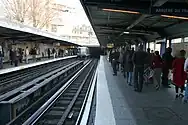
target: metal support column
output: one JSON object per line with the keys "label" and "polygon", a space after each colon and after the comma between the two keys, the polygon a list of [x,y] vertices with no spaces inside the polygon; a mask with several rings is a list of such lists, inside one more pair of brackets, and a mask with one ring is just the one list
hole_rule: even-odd
{"label": "metal support column", "polygon": [[156,41],[154,41],[154,52],[156,49]]}
{"label": "metal support column", "polygon": [[165,53],[167,41],[167,40],[166,38],[164,42],[161,42],[160,53],[161,56]]}
{"label": "metal support column", "polygon": [[172,39],[170,37],[169,42],[169,47],[172,47]]}
{"label": "metal support column", "polygon": [[143,50],[146,51],[147,47],[146,49],[147,45],[146,47],[147,42],[143,42]]}

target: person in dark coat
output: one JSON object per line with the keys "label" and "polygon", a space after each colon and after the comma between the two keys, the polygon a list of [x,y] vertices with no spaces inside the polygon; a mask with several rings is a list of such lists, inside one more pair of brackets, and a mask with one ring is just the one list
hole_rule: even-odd
{"label": "person in dark coat", "polygon": [[15,67],[19,66],[18,65],[18,61],[19,59],[18,50],[17,49],[14,49],[12,53],[12,59],[14,63]]}
{"label": "person in dark coat", "polygon": [[13,59],[13,49],[11,48],[9,52],[9,56],[11,65],[13,65],[14,60]]}
{"label": "person in dark coat", "polygon": [[112,50],[110,50],[109,55],[109,62],[112,63]]}
{"label": "person in dark coat", "polygon": [[112,59],[112,65],[114,74],[112,75],[116,76],[117,74],[117,66],[118,62],[117,64],[119,57],[119,55],[117,54],[119,54],[116,49],[114,49],[111,55]]}
{"label": "person in dark coat", "polygon": [[142,91],[144,79],[143,77],[144,73],[144,68],[145,64],[149,63],[147,61],[148,57],[148,53],[144,51],[143,50],[143,45],[140,45],[138,49],[138,51],[136,51],[133,55],[132,59],[134,66],[134,85],[135,91],[140,92]]}
{"label": "person in dark coat", "polygon": [[119,62],[120,53],[119,49],[116,49],[116,56],[118,57],[117,62],[117,66],[116,64],[117,68],[117,71],[119,71],[120,60]]}
{"label": "person in dark coat", "polygon": [[163,63],[162,74],[162,85],[167,88],[171,88],[170,87],[168,84],[168,80],[169,70],[172,69],[172,64],[174,59],[172,55],[171,56],[172,50],[170,47],[166,49],[166,51],[162,56]]}
{"label": "person in dark coat", "polygon": [[127,66],[128,76],[127,80],[128,79],[127,81],[130,86],[133,84],[133,66],[134,68],[133,64],[132,57],[134,53],[134,48],[131,48],[133,49],[129,52],[127,60]]}
{"label": "person in dark coat", "polygon": [[127,71],[128,73],[127,68],[127,59],[129,52],[129,48],[127,46],[123,56],[123,61],[124,67],[123,65],[124,70],[123,68],[123,73],[125,78],[128,78]]}
{"label": "person in dark coat", "polygon": [[50,51],[49,47],[47,51],[48,55],[48,58],[50,58]]}

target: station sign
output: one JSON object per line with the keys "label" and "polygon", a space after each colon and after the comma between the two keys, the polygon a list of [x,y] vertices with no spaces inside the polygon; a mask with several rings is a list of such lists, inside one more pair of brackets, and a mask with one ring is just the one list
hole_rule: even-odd
{"label": "station sign", "polygon": [[151,10],[151,14],[167,15],[171,15],[182,16],[188,16],[188,8],[167,8],[157,7],[153,7]]}

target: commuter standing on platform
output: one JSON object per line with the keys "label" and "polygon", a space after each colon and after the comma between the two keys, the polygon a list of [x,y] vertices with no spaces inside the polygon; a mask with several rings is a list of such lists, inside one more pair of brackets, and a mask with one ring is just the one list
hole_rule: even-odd
{"label": "commuter standing on platform", "polygon": [[117,62],[119,58],[119,57],[118,53],[116,49],[114,49],[111,56],[112,56],[112,66],[114,74],[112,75],[117,76]]}
{"label": "commuter standing on platform", "polygon": [[117,63],[116,68],[117,66],[117,71],[119,71],[119,67],[120,63],[119,59],[120,53],[120,49],[118,47],[116,50],[116,55],[118,56]]}
{"label": "commuter standing on platform", "polygon": [[[179,56],[179,57],[174,60],[172,65],[173,79],[173,83],[175,84],[176,98],[181,97],[181,99],[184,95],[183,94],[185,82],[186,78],[187,80],[187,75],[185,71],[184,71],[185,55],[186,54],[185,50],[181,50]],[[179,87],[181,90],[180,95],[179,92]]]}
{"label": "commuter standing on platform", "polygon": [[54,59],[56,56],[56,51],[53,47],[52,52]]}
{"label": "commuter standing on platform", "polygon": [[128,55],[127,62],[127,67],[126,65],[128,73],[128,79],[127,77],[128,80],[127,81],[130,86],[133,84],[133,63],[132,59],[134,52],[134,48],[132,48]]}
{"label": "commuter standing on platform", "polygon": [[29,58],[29,52],[28,45],[25,50],[25,56],[26,64],[30,63],[29,62],[28,60]]}
{"label": "commuter standing on platform", "polygon": [[124,48],[121,48],[120,53],[119,59],[121,71],[123,71],[123,66],[124,68],[123,61]]}
{"label": "commuter standing on platform", "polygon": [[127,62],[127,58],[129,51],[129,47],[127,45],[123,56],[123,63],[124,65],[123,74],[126,79],[128,78],[127,71],[127,65],[126,67]]}
{"label": "commuter standing on platform", "polygon": [[172,50],[170,47],[166,49],[166,51],[162,56],[163,63],[162,76],[162,85],[167,88],[170,88],[169,84],[168,86],[168,82],[169,78],[168,80],[169,70],[172,69],[172,63],[174,59],[172,55],[171,54]]}
{"label": "commuter standing on platform", "polygon": [[127,49],[124,59],[125,57],[125,61],[124,70],[126,77],[126,81],[128,85],[129,83],[128,81],[129,77],[129,65],[130,67],[129,62],[130,49],[128,47]]}
{"label": "commuter standing on platform", "polygon": [[3,69],[3,55],[1,50],[0,53],[0,69]]}
{"label": "commuter standing on platform", "polygon": [[18,65],[18,61],[19,57],[17,48],[15,48],[13,52],[13,56],[12,54],[13,58],[13,61],[15,65],[16,68]]}
{"label": "commuter standing on platform", "polygon": [[163,64],[161,56],[159,55],[159,51],[155,51],[155,55],[154,55],[152,63],[152,68],[153,66],[154,72],[153,79],[156,90],[159,90],[161,85],[161,76],[162,68]]}
{"label": "commuter standing on platform", "polygon": [[112,63],[112,51],[114,50],[110,50],[109,55],[109,62]]}
{"label": "commuter standing on platform", "polygon": [[134,85],[135,91],[141,92],[143,87],[144,77],[143,79],[144,71],[144,65],[147,64],[148,54],[147,52],[143,51],[143,45],[140,45],[138,49],[138,51],[136,51],[133,55],[132,59],[134,66]]}
{"label": "commuter standing on platform", "polygon": [[187,81],[185,90],[184,103],[187,103],[188,101],[188,58],[187,58],[184,65],[184,71],[185,71],[187,75],[186,79]]}
{"label": "commuter standing on platform", "polygon": [[13,49],[11,48],[9,52],[9,59],[12,66],[14,62],[13,55]]}
{"label": "commuter standing on platform", "polygon": [[48,55],[48,60],[50,57],[50,52],[51,54],[49,47],[47,51]]}
{"label": "commuter standing on platform", "polygon": [[23,59],[23,50],[24,49],[20,48],[18,50],[19,57],[17,58],[19,58],[19,62],[22,63]]}

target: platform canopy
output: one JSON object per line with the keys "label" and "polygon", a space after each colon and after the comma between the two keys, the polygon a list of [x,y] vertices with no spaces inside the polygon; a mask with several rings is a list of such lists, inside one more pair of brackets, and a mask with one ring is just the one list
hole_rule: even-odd
{"label": "platform canopy", "polygon": [[123,43],[127,42],[132,44],[143,41],[152,41],[158,39],[169,38],[171,39],[179,37],[188,36],[188,1],[184,0],[80,0],[98,38],[101,45],[105,45],[113,42],[118,43]]}
{"label": "platform canopy", "polygon": [[46,31],[42,31],[39,29],[25,25],[19,23],[13,22],[10,21],[6,19],[0,18],[0,38],[6,40],[10,40],[22,42],[34,42],[51,43],[59,43],[63,45],[76,46],[80,46],[80,45],[70,42],[64,40],[59,36],[54,33],[50,33]]}

